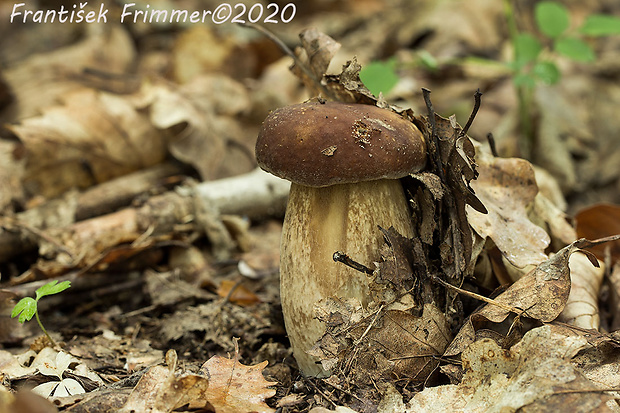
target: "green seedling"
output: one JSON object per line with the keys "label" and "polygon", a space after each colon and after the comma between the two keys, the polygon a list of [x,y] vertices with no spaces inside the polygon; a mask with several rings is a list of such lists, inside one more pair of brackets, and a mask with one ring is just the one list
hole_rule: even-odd
{"label": "green seedling", "polygon": [[396,84],[400,78],[395,71],[396,60],[392,58],[386,61],[374,61],[363,67],[359,74],[360,78],[364,84],[375,96],[379,96],[379,93],[387,94]]}
{"label": "green seedling", "polygon": [[519,107],[521,131],[526,138],[522,149],[526,157],[530,156],[534,138],[532,124],[533,92],[537,83],[554,84],[561,80],[561,72],[554,61],[557,57],[562,56],[578,62],[588,63],[593,62],[597,57],[588,42],[588,38],[620,34],[620,18],[612,16],[595,14],[588,16],[580,27],[571,29],[571,17],[567,8],[558,2],[550,1],[537,2],[533,12],[539,36],[526,32],[520,32],[517,27],[511,0],[505,0],[505,11],[514,51],[513,61],[509,63],[519,100]]}
{"label": "green seedling", "polygon": [[58,283],[58,281],[54,280],[37,289],[35,298],[29,297],[22,298],[15,306],[12,311],[11,316],[13,318],[19,316],[18,320],[21,324],[31,320],[34,315],[40,327],[55,348],[56,344],[42,324],[38,312],[37,306],[40,299],[46,296],[57,294],[71,287],[70,281],[65,281]]}

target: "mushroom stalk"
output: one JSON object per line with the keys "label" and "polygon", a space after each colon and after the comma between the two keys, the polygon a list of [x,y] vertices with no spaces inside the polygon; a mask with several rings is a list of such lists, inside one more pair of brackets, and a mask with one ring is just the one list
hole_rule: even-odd
{"label": "mushroom stalk", "polygon": [[321,300],[333,296],[345,299],[356,299],[365,307],[370,299],[368,276],[333,260],[334,251],[343,251],[356,261],[369,265],[380,260],[380,249],[384,242],[379,226],[386,228],[392,226],[404,236],[414,236],[407,200],[399,180],[391,179],[382,179],[352,184],[342,184],[325,187],[311,187],[293,183],[291,187],[281,242],[281,296],[282,308],[287,331],[295,357],[302,372],[309,376],[323,376],[328,375],[316,358],[307,353],[325,332],[325,325],[314,318],[314,307]]}

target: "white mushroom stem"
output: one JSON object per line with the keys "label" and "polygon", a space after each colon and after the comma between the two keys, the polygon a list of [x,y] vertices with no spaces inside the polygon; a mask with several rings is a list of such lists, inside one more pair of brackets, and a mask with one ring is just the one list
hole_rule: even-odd
{"label": "white mushroom stem", "polygon": [[392,226],[404,236],[412,236],[413,232],[407,200],[399,180],[383,180],[346,184],[318,188],[292,184],[283,229],[281,249],[281,300],[286,328],[295,357],[302,372],[308,376],[324,376],[328,374],[307,352],[325,332],[325,325],[313,318],[313,309],[316,302],[331,296],[337,296],[345,299],[354,298],[366,306],[369,300],[368,276],[333,260],[334,251],[342,251],[358,262],[367,265],[380,260],[380,249],[384,241],[378,226],[386,228]]}

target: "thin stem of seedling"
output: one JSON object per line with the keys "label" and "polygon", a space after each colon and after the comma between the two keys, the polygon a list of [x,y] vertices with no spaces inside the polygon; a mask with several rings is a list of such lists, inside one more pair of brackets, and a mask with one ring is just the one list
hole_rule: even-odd
{"label": "thin stem of seedling", "polygon": [[[524,158],[530,159],[533,152],[534,140],[531,114],[531,110],[533,99],[533,88],[525,84],[515,85],[518,101],[518,116],[520,129],[524,139],[519,140],[521,141],[520,149]],[[516,45],[518,33],[514,9],[511,0],[504,0],[504,11],[507,23],[511,44]]]}
{"label": "thin stem of seedling", "polygon": [[49,334],[43,325],[41,321],[37,310],[36,312],[35,310],[35,315],[37,322],[42,330],[46,336],[48,340],[49,340],[53,347],[55,347],[57,346],[55,342]]}

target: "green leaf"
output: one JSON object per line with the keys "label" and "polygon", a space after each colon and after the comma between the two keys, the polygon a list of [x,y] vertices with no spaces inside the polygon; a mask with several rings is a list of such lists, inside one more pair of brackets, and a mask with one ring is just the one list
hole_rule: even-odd
{"label": "green leaf", "polygon": [[37,302],[31,297],[25,297],[20,300],[15,306],[12,311],[11,316],[13,318],[19,315],[18,319],[20,323],[31,320],[36,312],[37,308]]}
{"label": "green leaf", "polygon": [[569,27],[570,17],[566,7],[556,2],[546,1],[536,3],[535,10],[535,19],[538,27],[541,32],[550,37],[555,38],[564,32]]}
{"label": "green leaf", "polygon": [[435,71],[438,70],[439,66],[438,62],[432,54],[425,50],[421,50],[418,54],[419,59],[422,65],[427,69],[431,71]]}
{"label": "green leaf", "polygon": [[537,62],[533,69],[533,73],[536,77],[542,81],[547,84],[554,84],[558,82],[561,76],[560,72],[557,66],[552,62]]}
{"label": "green leaf", "polygon": [[54,280],[37,289],[36,292],[36,298],[37,302],[42,297],[59,293],[71,287],[71,281],[64,281],[58,284],[58,280]]}
{"label": "green leaf", "polygon": [[377,61],[373,62],[363,67],[359,74],[360,78],[366,87],[377,97],[381,91],[386,94],[395,86],[399,79],[398,75],[394,72],[396,62],[393,58],[384,62]]}
{"label": "green leaf", "polygon": [[607,15],[591,15],[586,18],[584,24],[580,27],[580,32],[586,35],[595,36],[603,36],[616,34],[620,34],[620,18],[618,17]]}
{"label": "green leaf", "polygon": [[515,59],[518,69],[524,65],[529,62],[535,61],[537,57],[542,49],[541,43],[532,35],[528,33],[521,33],[517,35],[515,42]]}
{"label": "green leaf", "polygon": [[587,43],[579,39],[570,37],[557,39],[555,43],[555,49],[558,53],[577,61],[590,62],[595,60],[595,56],[593,51]]}
{"label": "green leaf", "polygon": [[532,75],[524,73],[519,73],[513,77],[513,81],[516,86],[524,86],[529,88],[533,88],[535,86],[536,80]]}

